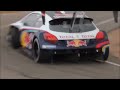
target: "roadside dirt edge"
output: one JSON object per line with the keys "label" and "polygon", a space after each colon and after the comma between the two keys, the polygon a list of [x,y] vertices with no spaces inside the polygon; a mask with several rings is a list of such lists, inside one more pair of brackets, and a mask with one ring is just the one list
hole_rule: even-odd
{"label": "roadside dirt edge", "polygon": [[109,32],[108,31],[108,35],[110,40],[110,53],[111,55],[116,57],[120,59],[120,28],[116,28],[118,29],[112,30]]}

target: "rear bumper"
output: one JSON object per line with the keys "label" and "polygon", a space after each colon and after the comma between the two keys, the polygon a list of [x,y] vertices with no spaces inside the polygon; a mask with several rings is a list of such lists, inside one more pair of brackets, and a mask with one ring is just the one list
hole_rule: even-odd
{"label": "rear bumper", "polygon": [[[101,44],[99,45],[99,44],[98,45],[92,46],[91,47],[89,46],[89,47],[80,47],[80,48],[64,48],[63,46],[62,48],[57,48],[57,47],[56,48],[54,47],[53,48],[42,49],[45,50],[46,52],[48,52],[48,53],[52,53],[52,54],[79,54],[80,53],[80,54],[88,54],[88,55],[91,55],[91,54],[94,55],[94,54],[100,54],[105,51],[106,48],[109,47],[109,43],[107,43],[103,45],[103,44],[102,45]],[[97,47],[96,46],[99,46],[99,48]],[[101,46],[100,45],[101,45]]]}
{"label": "rear bumper", "polygon": [[52,44],[44,42],[45,43],[40,44],[41,49],[52,50],[77,50],[75,49],[79,50],[80,48],[80,50],[85,49],[98,49],[110,44],[109,40],[103,40],[99,42],[94,41],[92,42],[93,41],[89,42],[90,43],[86,46],[75,47],[71,47],[73,46],[67,47],[67,45],[64,41],[64,43],[55,44]]}
{"label": "rear bumper", "polygon": [[53,50],[55,49],[51,50],[48,50],[44,49],[44,51],[48,52],[46,53],[57,54],[79,54],[77,53],[84,54],[94,54],[98,52],[96,51],[100,51],[100,53],[102,49],[99,50],[94,48],[90,48],[88,49],[71,49],[67,50],[69,49],[59,50]]}

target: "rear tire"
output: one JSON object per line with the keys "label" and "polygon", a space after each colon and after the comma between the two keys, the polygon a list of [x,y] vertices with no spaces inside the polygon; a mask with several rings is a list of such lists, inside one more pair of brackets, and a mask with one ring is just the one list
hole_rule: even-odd
{"label": "rear tire", "polygon": [[10,30],[9,34],[11,35],[11,39],[10,43],[11,41],[11,45],[14,49],[18,49],[21,45],[20,44],[20,33],[18,29],[13,27],[11,27]]}
{"label": "rear tire", "polygon": [[105,52],[102,53],[102,55],[103,61],[107,61],[109,56],[109,47],[107,47],[105,51]]}
{"label": "rear tire", "polygon": [[33,42],[33,46],[32,49],[33,47],[32,53],[33,51],[33,58],[35,63],[41,63],[46,62],[49,58],[50,60],[50,53],[46,51],[41,49],[40,46],[39,42],[37,38],[35,38]]}
{"label": "rear tire", "polygon": [[109,47],[107,47],[104,52],[100,52],[102,53],[98,55],[100,56],[97,57],[98,61],[100,61],[104,62],[108,60],[109,54]]}

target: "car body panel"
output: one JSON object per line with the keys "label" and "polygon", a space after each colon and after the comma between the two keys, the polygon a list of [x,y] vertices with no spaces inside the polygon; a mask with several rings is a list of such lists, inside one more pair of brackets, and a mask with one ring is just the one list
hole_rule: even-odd
{"label": "car body panel", "polygon": [[[43,25],[39,27],[24,26],[24,24],[22,22],[30,15],[35,13],[36,14],[41,15],[43,14],[39,11],[34,11],[36,12],[33,12],[29,14],[19,21],[10,25],[10,27],[12,26],[18,28],[21,33],[20,38],[20,42],[23,48],[26,48],[31,50],[32,48],[32,44],[35,37],[38,38],[40,46],[41,49],[52,50],[74,50],[91,49],[96,49],[96,45],[101,43],[104,42],[109,41],[108,39],[105,39],[100,42],[96,42],[96,36],[99,31],[100,31],[94,23],[92,22],[96,29],[91,31],[75,33],[71,33],[59,32],[50,30],[49,25],[49,20],[50,22],[53,18],[46,14],[45,15],[46,19],[45,20],[45,25]],[[43,36],[43,32],[44,33],[47,32],[57,37],[58,41],[56,44],[52,44],[44,40]],[[107,43],[102,45],[100,48],[102,48],[102,46],[104,50],[105,47],[103,47],[109,44],[109,42],[108,42]],[[62,12],[62,14],[65,14],[65,12]],[[59,18],[61,17],[56,17]]]}

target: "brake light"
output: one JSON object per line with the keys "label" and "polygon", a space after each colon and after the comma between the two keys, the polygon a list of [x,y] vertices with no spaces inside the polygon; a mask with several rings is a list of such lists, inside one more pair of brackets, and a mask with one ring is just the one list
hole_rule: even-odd
{"label": "brake light", "polygon": [[96,37],[97,40],[101,40],[105,38],[105,36],[103,32],[102,31],[98,32],[98,33]]}
{"label": "brake light", "polygon": [[47,32],[46,31],[43,35],[45,40],[53,44],[57,43],[58,40],[57,37]]}

